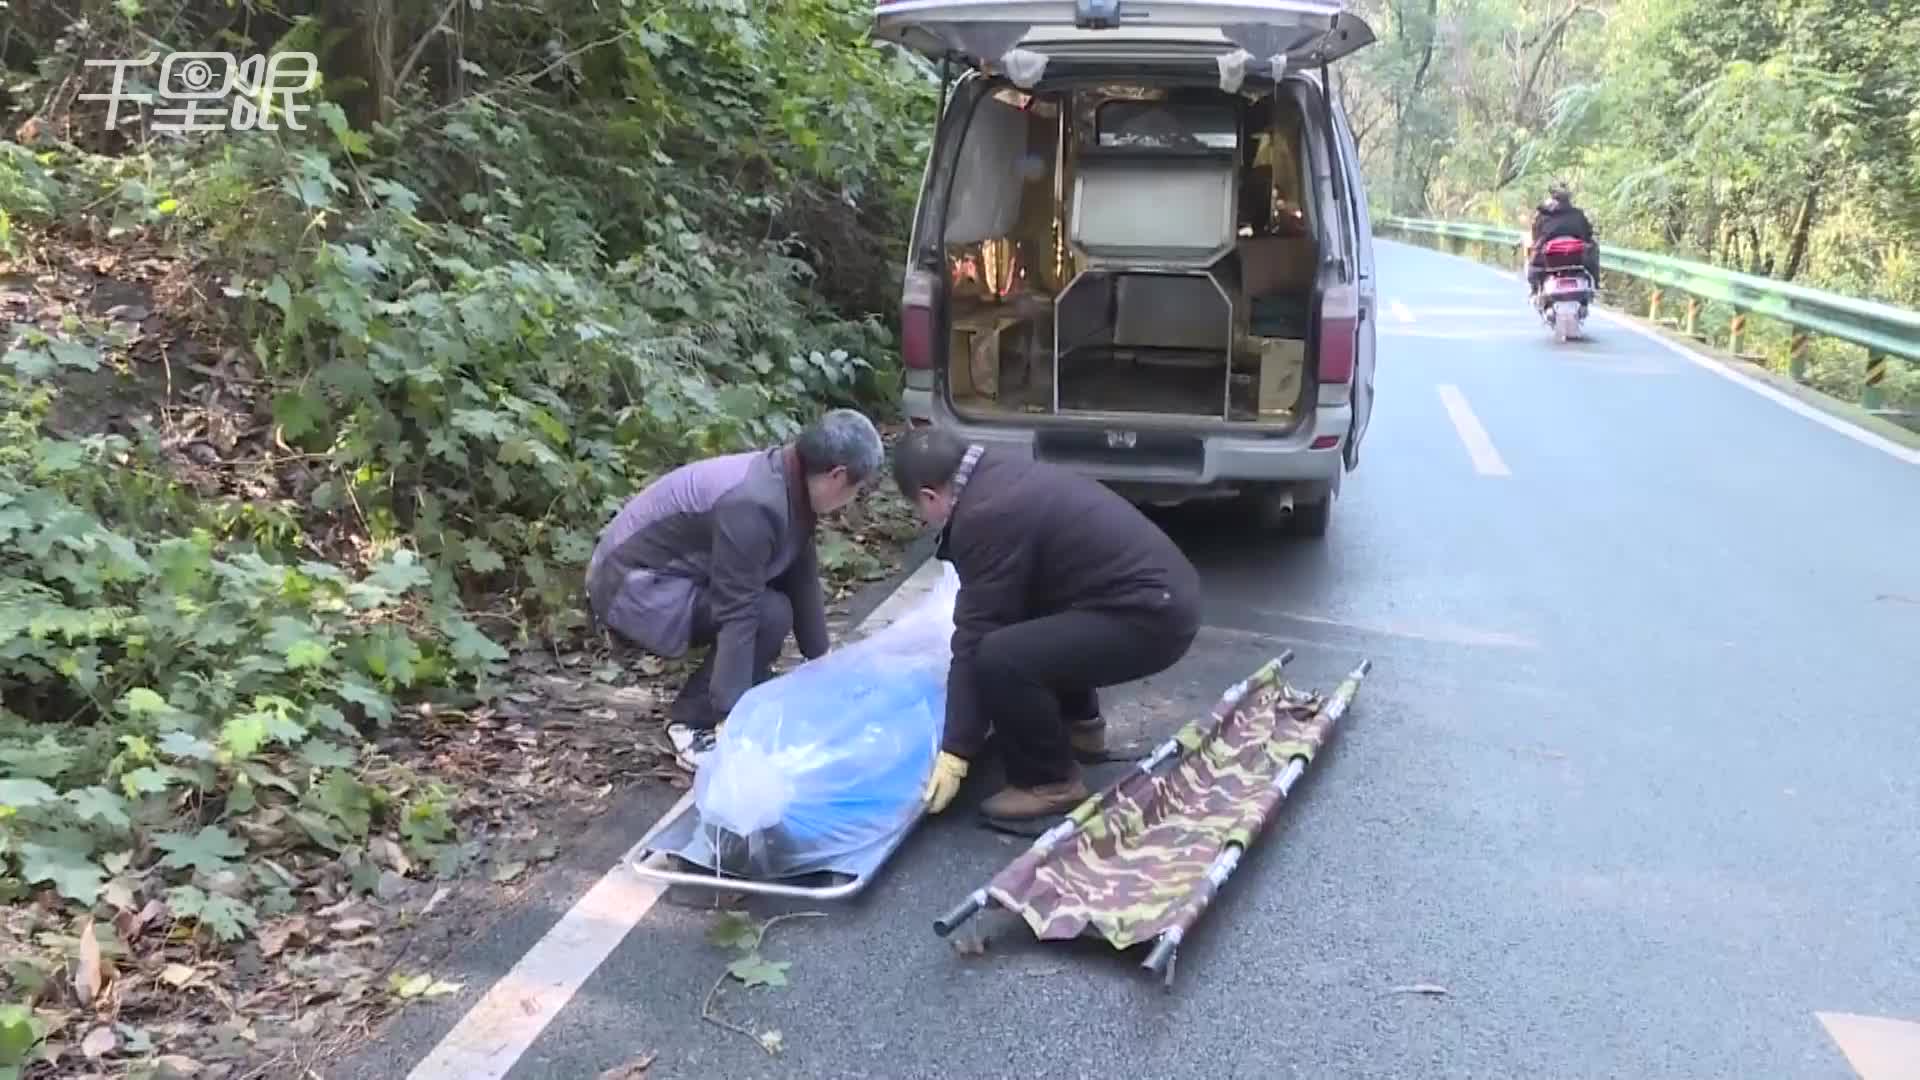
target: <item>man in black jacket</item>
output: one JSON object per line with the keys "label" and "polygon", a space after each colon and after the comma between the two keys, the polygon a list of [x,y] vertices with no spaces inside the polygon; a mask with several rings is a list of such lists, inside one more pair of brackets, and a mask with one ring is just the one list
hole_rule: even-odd
{"label": "man in black jacket", "polygon": [[1587,245],[1582,260],[1597,290],[1599,278],[1599,252],[1591,224],[1585,213],[1573,204],[1570,188],[1565,182],[1555,182],[1549,189],[1549,198],[1537,207],[1532,224],[1532,253],[1529,260],[1528,273],[1531,294],[1537,294],[1547,273],[1539,267],[1540,250],[1546,241],[1559,237],[1571,237],[1583,240]]}
{"label": "man in black jacket", "polygon": [[1074,756],[1101,751],[1105,733],[1095,690],[1165,671],[1187,652],[1199,628],[1199,582],[1196,570],[1168,537],[1127,501],[1092,479],[1057,467],[969,446],[944,430],[917,430],[904,437],[895,451],[894,474],[899,487],[929,523],[942,526],[937,556],[953,563],[959,578],[942,748],[926,794],[928,810],[938,813],[950,803],[992,729],[1002,745],[1008,786],[980,807],[990,818],[1017,819],[1063,813],[1088,796]]}

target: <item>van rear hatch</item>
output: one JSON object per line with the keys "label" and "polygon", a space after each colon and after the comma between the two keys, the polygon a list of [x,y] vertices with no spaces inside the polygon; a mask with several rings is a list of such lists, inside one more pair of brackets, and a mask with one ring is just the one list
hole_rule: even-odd
{"label": "van rear hatch", "polygon": [[1039,58],[1159,43],[1205,44],[1202,38],[1244,50],[1262,62],[1284,57],[1285,68],[1320,67],[1373,43],[1374,32],[1340,0],[877,0],[872,34],[938,61],[953,61],[980,69],[1008,73],[1021,82],[1020,53]]}

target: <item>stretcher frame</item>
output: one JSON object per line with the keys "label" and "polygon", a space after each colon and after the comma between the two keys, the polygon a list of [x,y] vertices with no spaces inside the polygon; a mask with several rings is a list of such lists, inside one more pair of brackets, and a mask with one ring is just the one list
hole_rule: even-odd
{"label": "stretcher frame", "polygon": [[[1171,988],[1180,944],[1193,923],[1197,922],[1240,862],[1248,846],[1263,834],[1310,762],[1311,752],[1293,755],[1269,782],[1278,797],[1244,842],[1230,839],[1223,843],[1195,888],[1195,905],[1188,921],[1171,926],[1141,944],[1152,944],[1139,966]],[[1023,859],[1045,860],[1070,842],[1094,819],[1100,818],[1125,783],[1142,773],[1150,776],[1183,758],[1179,735],[1166,739],[1148,756],[1107,785],[1039,837],[1009,867]],[[995,892],[998,874],[970,893],[950,911],[933,921],[933,930],[944,939],[985,910],[1010,908]],[[1335,729],[1373,665],[1371,659],[1362,659],[1331,694],[1322,699],[1314,714],[1324,719],[1328,735]],[[1270,671],[1276,678],[1295,654],[1285,649],[1251,678],[1229,689],[1203,737],[1211,739],[1237,704],[1251,681]],[[1078,936],[1106,939],[1091,923],[1082,928]]]}
{"label": "stretcher frame", "polygon": [[[813,871],[795,878],[766,880],[728,875],[714,871],[675,870],[665,863],[674,854],[655,847],[657,837],[685,824],[697,828],[698,808],[690,794],[664,815],[626,856],[629,867],[638,877],[672,886],[782,898],[830,902],[850,899],[864,891],[926,814],[921,804],[884,844],[872,850],[867,864],[856,873],[832,870]],[[812,886],[791,883],[824,874],[846,879],[829,884]]]}

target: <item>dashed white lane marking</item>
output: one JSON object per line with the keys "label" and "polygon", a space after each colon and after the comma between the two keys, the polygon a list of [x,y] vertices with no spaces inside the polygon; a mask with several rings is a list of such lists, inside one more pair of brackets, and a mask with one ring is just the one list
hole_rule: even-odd
{"label": "dashed white lane marking", "polygon": [[[1596,305],[1594,311],[1616,325],[1651,341],[1714,375],[1721,377],[1853,441],[1884,453],[1907,464],[1920,466],[1920,451],[1906,446],[1835,416],[1792,395],[1745,374],[1639,324],[1630,317]],[[1448,256],[1467,263],[1508,282],[1524,282],[1523,276],[1471,260]]]}
{"label": "dashed white lane marking", "polygon": [[[630,858],[650,841],[654,832],[683,812],[694,796],[689,791],[508,971],[480,999],[407,1075],[407,1080],[501,1080],[577,993],[578,989],[655,905],[670,886],[638,877],[630,868]],[[930,557],[858,627],[864,633],[880,628],[919,601],[939,582],[945,564]]]}
{"label": "dashed white lane marking", "polygon": [[1920,1024],[1878,1017],[1822,1012],[1815,1014],[1840,1049],[1855,1073],[1864,1080],[1920,1080]]}
{"label": "dashed white lane marking", "polygon": [[1394,319],[1403,324],[1409,324],[1415,321],[1413,313],[1403,302],[1396,298],[1390,301],[1389,307]]}
{"label": "dashed white lane marking", "polygon": [[1510,471],[1481,423],[1458,388],[1450,384],[1442,384],[1437,388],[1440,398],[1477,472],[1486,476],[1511,476]]}

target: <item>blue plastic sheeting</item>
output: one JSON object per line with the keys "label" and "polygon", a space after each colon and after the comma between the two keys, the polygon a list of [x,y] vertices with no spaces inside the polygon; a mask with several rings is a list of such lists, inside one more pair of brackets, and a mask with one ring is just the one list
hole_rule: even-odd
{"label": "blue plastic sheeting", "polygon": [[883,861],[898,836],[916,822],[942,733],[957,576],[948,564],[941,583],[909,611],[881,630],[748,690],[729,714],[713,755],[695,777],[695,826],[670,830],[658,838],[658,848],[720,873],[768,881],[826,871],[863,876]]}

